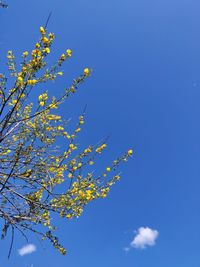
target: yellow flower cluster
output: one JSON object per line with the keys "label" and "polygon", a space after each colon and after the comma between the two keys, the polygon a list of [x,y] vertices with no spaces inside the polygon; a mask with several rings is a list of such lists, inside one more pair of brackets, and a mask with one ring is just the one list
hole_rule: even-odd
{"label": "yellow flower cluster", "polygon": [[89,76],[90,75],[90,71],[89,68],[85,68],[84,70],[84,74],[85,76]]}
{"label": "yellow flower cluster", "polygon": [[61,66],[64,61],[68,58],[72,56],[72,52],[69,48],[68,50],[67,48],[66,53],[61,54],[61,55],[58,61],[58,65]]}
{"label": "yellow flower cluster", "polygon": [[40,29],[40,33],[43,35],[47,34],[46,33],[46,29],[45,31],[44,27],[41,26]]}
{"label": "yellow flower cluster", "polygon": [[[92,170],[96,165],[96,157],[100,155],[107,146],[105,142],[95,145],[90,145],[82,149],[80,145],[76,142],[78,134],[82,129],[85,117],[85,112],[77,118],[77,123],[71,132],[66,130],[67,121],[62,120],[62,116],[53,113],[57,113],[51,110],[58,108],[69,96],[77,91],[79,87],[91,73],[91,69],[85,68],[60,97],[52,97],[43,91],[38,94],[36,98],[36,106],[27,101],[29,95],[34,86],[42,84],[48,81],[52,81],[63,74],[60,67],[64,61],[72,56],[72,52],[69,48],[61,55],[53,66],[48,67],[45,59],[51,51],[51,46],[55,37],[53,33],[48,33],[44,27],[40,27],[40,39],[34,46],[34,50],[23,52],[21,57],[21,70],[16,71],[15,58],[11,50],[7,52],[8,64],[11,75],[15,77],[16,81],[13,87],[8,91],[8,107],[10,114],[14,114],[11,119],[7,116],[5,122],[5,134],[7,129],[11,131],[6,139],[0,149],[3,159],[9,162],[16,162],[16,167],[10,180],[20,179],[20,184],[21,188],[31,188],[29,193],[26,193],[24,201],[24,211],[27,207],[27,214],[31,214],[29,224],[34,223],[42,224],[48,228],[48,232],[45,235],[62,254],[66,253],[65,249],[58,243],[58,241],[49,231],[53,229],[51,217],[54,212],[63,217],[70,219],[80,216],[87,204],[96,199],[101,198],[105,198],[113,185],[120,179],[120,175],[115,173],[119,164],[133,155],[133,150],[129,149],[124,155],[118,158],[105,167],[102,173],[96,176],[96,171]],[[2,162],[3,169],[10,168],[9,163]],[[20,198],[20,208],[22,199],[17,195],[11,195],[11,199]],[[55,146],[58,140],[62,147]],[[15,160],[19,154],[19,162]],[[8,177],[1,175],[5,180]],[[4,94],[0,90],[0,95]]]}
{"label": "yellow flower cluster", "polygon": [[28,51],[24,51],[26,52],[23,52],[22,57],[26,58],[28,55],[29,54]]}
{"label": "yellow flower cluster", "polygon": [[67,56],[70,57],[72,56],[72,51],[69,49],[67,49],[66,52]]}
{"label": "yellow flower cluster", "polygon": [[14,59],[14,56],[12,51],[10,50],[9,49],[7,56],[8,59]]}
{"label": "yellow flower cluster", "polygon": [[102,153],[102,151],[106,148],[106,144],[105,143],[103,144],[97,148],[96,149],[96,153],[100,153],[98,154]]}
{"label": "yellow flower cluster", "polygon": [[46,116],[47,120],[52,120],[56,121],[61,119],[61,116],[50,114],[48,116],[47,114],[47,118]]}
{"label": "yellow flower cluster", "polygon": [[84,118],[85,117],[81,116],[79,118],[79,124],[84,124]]}
{"label": "yellow flower cluster", "polygon": [[129,150],[127,151],[129,152],[127,152],[130,157],[133,153],[133,150],[131,149]]}
{"label": "yellow flower cluster", "polygon": [[44,106],[47,100],[48,100],[48,96],[47,93],[43,93],[45,94],[42,94],[38,96],[39,104],[40,106]]}
{"label": "yellow flower cluster", "polygon": [[27,80],[27,84],[32,86],[36,84],[37,82],[37,80],[35,79],[31,79],[33,80]]}

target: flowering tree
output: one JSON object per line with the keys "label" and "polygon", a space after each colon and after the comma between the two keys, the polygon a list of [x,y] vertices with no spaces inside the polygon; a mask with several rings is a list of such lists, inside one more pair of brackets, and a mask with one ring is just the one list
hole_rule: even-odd
{"label": "flowering tree", "polygon": [[[84,122],[84,112],[80,116],[73,132],[66,131],[66,121],[62,119],[57,110],[60,104],[67,100],[70,95],[75,93],[80,85],[90,76],[91,72],[89,68],[85,68],[82,74],[75,79],[69,87],[65,89],[62,95],[58,98],[49,96],[47,91],[41,91],[36,100],[31,94],[34,88],[47,82],[56,80],[57,76],[63,75],[59,68],[72,56],[72,52],[69,48],[60,56],[55,65],[48,67],[45,59],[51,51],[51,47],[55,37],[53,33],[47,33],[45,28],[40,27],[40,37],[31,53],[27,51],[23,52],[20,69],[18,69],[13,52],[8,50],[8,74],[0,74],[0,217],[4,222],[2,230],[2,239],[6,236],[8,229],[12,228],[12,236],[17,229],[26,239],[26,232],[30,231],[38,235],[43,239],[49,239],[53,246],[63,254],[67,251],[59,244],[58,239],[54,235],[55,227],[50,219],[57,214],[61,217],[69,220],[75,217],[79,217],[88,203],[99,198],[105,198],[111,187],[121,176],[115,171],[121,161],[126,161],[132,154],[132,149],[115,160],[98,176],[94,176],[89,167],[94,164],[96,156],[100,155],[106,147],[106,142],[102,142],[97,145],[89,145],[82,150],[78,147],[76,139]],[[62,143],[62,148],[57,145]]]}

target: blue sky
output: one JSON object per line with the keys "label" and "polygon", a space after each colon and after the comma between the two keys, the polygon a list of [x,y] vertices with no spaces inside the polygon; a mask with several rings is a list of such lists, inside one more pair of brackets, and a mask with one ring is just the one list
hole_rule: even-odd
{"label": "blue sky", "polygon": [[[37,251],[29,255],[19,256],[17,250],[25,244],[23,239],[17,236],[15,242],[11,259],[7,260],[8,241],[1,241],[0,267],[37,267],[46,266],[77,267],[81,266],[94,267],[145,267],[149,266],[160,267],[199,267],[200,263],[200,179],[200,38],[200,2],[196,0],[103,0],[99,1],[85,0],[62,0],[58,1],[48,0],[26,0],[8,1],[9,9],[0,9],[0,73],[5,70],[5,57],[7,50],[13,50],[18,57],[23,50],[30,49],[39,36],[38,29],[45,21],[50,11],[54,12],[49,25],[49,30],[55,33],[57,38],[54,47],[54,54],[48,59],[51,64],[55,58],[68,48],[73,49],[73,57],[64,68],[65,76],[50,88],[56,94],[61,91],[70,80],[88,66],[93,69],[92,77],[81,88],[80,92],[61,108],[63,114],[75,120],[87,103],[87,122],[80,138],[80,142],[87,144],[96,142],[106,135],[110,135],[108,149],[99,165],[99,169],[105,167],[108,162],[131,146],[134,150],[134,158],[127,164],[122,166],[123,178],[114,188],[107,199],[98,201],[88,206],[81,218],[68,222],[59,221],[59,233],[61,240],[68,250],[67,257],[61,256],[46,243],[41,246],[37,239],[31,238],[31,242],[37,246]],[[154,246],[150,246],[145,249],[133,248],[127,253],[122,249],[129,246],[136,234],[135,230],[141,227],[149,227],[158,231],[159,235]]]}

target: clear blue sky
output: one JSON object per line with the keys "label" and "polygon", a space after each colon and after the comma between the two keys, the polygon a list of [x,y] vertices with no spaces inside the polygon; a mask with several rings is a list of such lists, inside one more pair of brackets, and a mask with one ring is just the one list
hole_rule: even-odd
{"label": "clear blue sky", "polygon": [[[93,69],[92,77],[71,100],[61,108],[64,115],[75,120],[87,103],[87,122],[80,138],[80,142],[93,143],[110,133],[109,145],[103,161],[99,165],[99,169],[103,168],[107,162],[131,146],[134,148],[134,158],[127,164],[122,166],[123,178],[113,189],[108,198],[88,206],[82,217],[75,221],[59,222],[61,240],[68,249],[68,256],[62,257],[45,242],[42,247],[36,239],[31,238],[31,242],[37,246],[37,252],[23,257],[18,256],[17,249],[25,245],[23,238],[16,238],[11,259],[7,262],[8,241],[1,241],[0,267],[53,267],[57,266],[64,267],[123,267],[200,267],[200,99],[200,2],[196,0],[105,0],[98,1],[86,0],[62,0],[58,1],[48,0],[22,0],[14,1],[8,0],[9,9],[0,9],[0,73],[6,69],[4,63],[7,50],[11,49],[19,56],[22,51],[30,49],[39,36],[38,29],[45,21],[50,11],[54,11],[48,29],[55,33],[57,37],[54,47],[54,55],[48,59],[51,64],[55,58],[68,48],[73,50],[74,56],[64,68],[65,75],[50,89],[61,93],[61,89],[87,65]],[[155,245],[142,250],[133,248],[127,253],[122,250],[134,239],[135,231],[141,226],[153,228],[160,232]]]}

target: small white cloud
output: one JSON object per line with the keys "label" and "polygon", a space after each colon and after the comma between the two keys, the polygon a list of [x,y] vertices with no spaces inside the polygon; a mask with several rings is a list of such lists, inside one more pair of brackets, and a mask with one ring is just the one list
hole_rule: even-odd
{"label": "small white cloud", "polygon": [[154,246],[156,242],[157,236],[158,238],[159,232],[156,230],[152,229],[148,227],[141,227],[136,231],[137,235],[134,238],[130,245],[131,247],[143,249],[147,247],[148,246]]}
{"label": "small white cloud", "polygon": [[130,247],[124,247],[123,249],[127,254],[130,250]]}
{"label": "small white cloud", "polygon": [[22,256],[29,254],[30,254],[36,251],[36,246],[33,244],[28,244],[22,247],[22,248],[18,250],[19,255]]}

